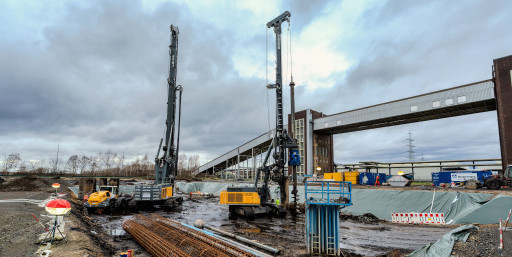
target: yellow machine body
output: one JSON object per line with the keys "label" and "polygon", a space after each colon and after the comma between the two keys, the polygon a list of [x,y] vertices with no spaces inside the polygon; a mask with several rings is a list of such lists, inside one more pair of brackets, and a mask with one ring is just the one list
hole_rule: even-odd
{"label": "yellow machine body", "polygon": [[260,205],[260,198],[257,192],[234,192],[222,191],[220,195],[220,204],[235,205]]}
{"label": "yellow machine body", "polygon": [[173,196],[173,187],[162,187],[161,192],[161,199],[165,199]]}
{"label": "yellow machine body", "polygon": [[90,195],[88,199],[88,202],[90,206],[96,206],[105,201],[108,199],[112,198],[112,196],[110,192],[108,191],[98,191],[100,192],[95,192]]}

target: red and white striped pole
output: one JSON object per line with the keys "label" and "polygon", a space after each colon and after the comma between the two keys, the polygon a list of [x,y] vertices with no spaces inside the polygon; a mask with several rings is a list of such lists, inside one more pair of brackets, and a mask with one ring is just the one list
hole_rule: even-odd
{"label": "red and white striped pole", "polygon": [[500,252],[502,251],[503,247],[503,239],[502,224],[502,220],[500,217],[499,221],[500,229],[500,241],[499,248]]}
{"label": "red and white striped pole", "polygon": [[35,215],[31,214],[38,223],[48,232],[50,231],[37,219]]}
{"label": "red and white striped pole", "polygon": [[509,220],[512,212],[512,209],[510,209],[509,212],[508,217],[505,221],[505,227],[509,226],[508,225]]}

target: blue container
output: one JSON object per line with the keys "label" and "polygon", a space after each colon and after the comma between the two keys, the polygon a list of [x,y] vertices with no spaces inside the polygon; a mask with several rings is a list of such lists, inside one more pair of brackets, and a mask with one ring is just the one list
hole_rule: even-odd
{"label": "blue container", "polygon": [[432,173],[432,181],[435,186],[439,186],[441,184],[445,184],[458,183],[470,180],[477,180],[483,183],[488,178],[498,173],[495,171],[489,171],[467,170],[463,171],[445,171],[434,173]]}
{"label": "blue container", "polygon": [[377,175],[378,177],[379,175],[379,181],[381,184],[386,182],[387,175],[385,174],[387,173],[360,173],[359,176],[359,180],[360,184],[365,185],[375,185]]}

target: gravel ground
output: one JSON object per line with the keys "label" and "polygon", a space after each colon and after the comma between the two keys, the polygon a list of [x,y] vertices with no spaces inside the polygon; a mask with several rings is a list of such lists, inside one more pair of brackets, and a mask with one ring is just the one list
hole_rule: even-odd
{"label": "gravel ground", "polygon": [[[36,221],[32,216],[33,213],[38,219],[44,223],[49,221],[49,219],[41,215],[46,215],[45,209],[37,206],[37,205],[26,203],[0,203],[0,226],[2,230],[0,241],[0,256],[25,256],[36,251],[38,246],[34,242],[37,238],[37,234],[45,232],[45,231]],[[34,192],[0,192],[0,200],[25,198],[41,200],[49,197],[49,194],[45,192]]]}
{"label": "gravel ground", "polygon": [[[48,229],[49,227],[46,223],[50,221],[44,208],[35,204],[25,203],[0,203],[0,226],[2,229],[0,240],[0,256],[32,256],[38,248],[36,241],[39,235],[46,232],[43,228],[32,216],[36,216]],[[51,248],[54,257],[65,256],[112,256],[102,248],[106,244],[95,242],[88,234],[91,230],[86,227],[78,217],[72,214],[64,217],[65,231],[62,232],[68,236],[68,242],[54,242]],[[4,183],[0,184],[0,200],[13,199],[22,199],[43,200],[48,199],[55,190],[51,188],[51,184],[56,182],[62,185],[69,185],[71,181],[56,179],[38,179],[24,177],[20,178],[10,178]],[[58,193],[63,192],[62,186]],[[22,191],[29,188],[32,191]]]}
{"label": "gravel ground", "polygon": [[[501,256],[498,248],[500,240],[499,231],[499,225],[481,225],[479,231],[472,231],[466,243],[456,242],[453,249],[452,254],[457,257],[468,256],[480,257],[503,256],[512,256],[512,230],[507,231],[503,231],[503,238],[504,248]],[[512,227],[511,223],[508,225]]]}

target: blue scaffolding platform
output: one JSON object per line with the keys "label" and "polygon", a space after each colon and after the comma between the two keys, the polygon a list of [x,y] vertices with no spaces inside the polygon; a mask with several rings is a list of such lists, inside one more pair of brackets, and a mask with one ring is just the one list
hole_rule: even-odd
{"label": "blue scaffolding platform", "polygon": [[305,184],[306,204],[306,242],[309,255],[336,256],[340,256],[339,231],[339,213],[341,208],[352,205],[351,192],[351,182],[323,181],[313,181],[307,180]]}

